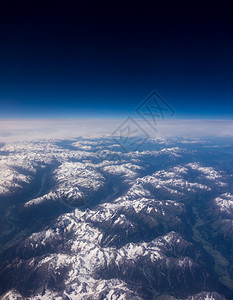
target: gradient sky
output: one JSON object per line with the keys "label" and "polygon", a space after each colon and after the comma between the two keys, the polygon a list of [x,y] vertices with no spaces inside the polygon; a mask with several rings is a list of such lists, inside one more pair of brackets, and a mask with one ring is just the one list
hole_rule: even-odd
{"label": "gradient sky", "polygon": [[7,7],[2,4],[0,8],[0,118],[77,117],[124,117],[136,109],[152,90],[158,91],[174,109],[176,118],[233,118],[233,28],[232,11],[224,1],[215,4],[211,1],[200,2],[196,1],[156,1],[135,3],[115,1],[92,1],[63,1],[64,5],[56,3],[45,5],[35,1],[14,4],[9,1]]}

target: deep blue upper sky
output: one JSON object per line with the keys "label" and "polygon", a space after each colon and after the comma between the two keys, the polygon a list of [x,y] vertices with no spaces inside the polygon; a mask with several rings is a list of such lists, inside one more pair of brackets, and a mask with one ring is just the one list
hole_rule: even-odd
{"label": "deep blue upper sky", "polygon": [[67,117],[101,117],[126,116],[136,108],[152,90],[157,90],[175,110],[177,118],[233,118],[233,40],[232,36],[233,24],[230,7],[220,2],[215,6],[210,0],[208,5],[196,2],[158,1],[127,4],[113,1],[103,2],[90,2],[80,5],[81,1],[70,1],[47,6],[32,1],[26,5],[18,1],[18,4],[0,8],[0,118]]}

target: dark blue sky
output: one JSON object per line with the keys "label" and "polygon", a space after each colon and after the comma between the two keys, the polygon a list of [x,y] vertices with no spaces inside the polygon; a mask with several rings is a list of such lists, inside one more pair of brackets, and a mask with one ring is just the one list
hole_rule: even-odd
{"label": "dark blue sky", "polygon": [[63,5],[57,4],[46,6],[36,2],[21,5],[20,1],[16,4],[10,3],[9,7],[0,7],[0,118],[69,117],[102,117],[125,116],[132,112],[153,90],[157,90],[175,110],[177,118],[233,118],[233,24],[230,7],[222,2],[215,6],[212,1],[200,2],[161,1],[145,2],[138,4],[112,1],[104,2],[90,2],[80,5],[81,1],[70,1]]}

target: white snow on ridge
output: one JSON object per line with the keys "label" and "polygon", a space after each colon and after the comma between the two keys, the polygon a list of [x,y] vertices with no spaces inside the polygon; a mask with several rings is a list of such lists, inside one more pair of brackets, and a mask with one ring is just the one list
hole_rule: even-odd
{"label": "white snow on ridge", "polygon": [[24,204],[25,207],[30,207],[34,205],[38,205],[44,202],[51,201],[55,201],[59,198],[58,197],[57,193],[53,192],[48,192],[50,193],[46,194],[43,196],[36,198],[33,199],[29,201]]}
{"label": "white snow on ridge", "polygon": [[5,162],[0,161],[0,195],[7,195],[12,194],[15,190],[22,189],[22,184],[29,184],[31,181],[33,177],[29,175],[25,175],[20,173],[13,168],[4,163]]}
{"label": "white snow on ridge", "polygon": [[[62,163],[55,173],[58,183],[58,189],[61,195],[67,197],[74,197],[81,198],[85,196],[83,189],[95,192],[104,185],[105,180],[99,170],[105,173],[105,175],[112,174],[118,176],[124,176],[126,180],[131,180],[138,177],[138,172],[143,168],[136,164],[138,158],[142,159],[142,157],[164,155],[178,157],[187,150],[178,147],[166,148],[159,151],[137,151],[124,154],[110,150],[106,151],[99,151],[101,153],[91,152],[89,147],[98,147],[99,141],[91,141],[86,140],[80,141],[75,141],[70,145],[85,148],[74,150],[63,148],[56,143],[63,140],[38,140],[33,142],[9,143],[0,148],[0,153],[4,153],[0,158],[0,164],[1,168],[0,175],[0,193],[4,194],[8,192],[10,186],[12,191],[22,182],[28,183],[31,178],[36,172],[38,168],[42,168],[50,164],[54,161]],[[146,181],[151,180],[151,184],[156,188],[164,188],[170,193],[182,195],[186,190],[192,192],[198,189],[203,189],[210,190],[210,188],[200,183],[187,182],[182,176],[187,174],[189,168],[199,171],[205,178],[213,181],[217,184],[223,186],[225,183],[221,181],[223,175],[210,167],[203,167],[198,163],[191,163],[184,166],[177,166],[170,170],[155,173],[150,177],[145,177],[142,181]],[[122,162],[116,160],[108,161],[112,156],[119,153],[121,158],[126,158]],[[91,161],[98,155],[102,156],[102,162],[95,164]],[[22,169],[26,175],[20,174],[19,169]],[[80,162],[72,162],[69,160],[82,161]],[[136,184],[134,190],[136,194]],[[144,193],[141,188],[140,193]],[[5,177],[8,177],[7,181]]]}
{"label": "white snow on ridge", "polygon": [[223,175],[215,170],[214,168],[210,167],[204,167],[199,164],[200,163],[194,162],[196,163],[190,163],[185,166],[187,166],[191,168],[193,170],[199,171],[202,175],[204,175],[206,179],[211,180],[216,182],[220,185],[224,185],[224,183],[220,181],[217,181],[218,180],[223,178]]}
{"label": "white snow on ridge", "polygon": [[[121,265],[132,261],[135,263],[143,257],[147,257],[153,263],[158,260],[167,259],[167,253],[170,255],[173,248],[171,248],[171,240],[175,250],[175,244],[179,244],[181,240],[186,243],[181,236],[173,232],[169,233],[162,237],[157,238],[148,243],[144,242],[136,243],[129,243],[119,249],[112,247],[106,247],[104,248],[100,246],[100,241],[102,234],[100,231],[82,220],[82,211],[80,215],[77,209],[76,212],[61,216],[55,227],[46,231],[32,235],[30,239],[30,244],[38,243],[38,237],[42,242],[46,243],[46,239],[50,245],[58,239],[62,239],[64,249],[66,249],[66,255],[57,253],[49,255],[46,257],[43,256],[35,268],[44,268],[46,264],[57,274],[61,268],[70,265],[70,270],[66,276],[65,281],[65,289],[62,295],[66,295],[71,299],[89,299],[84,297],[91,297],[90,299],[95,299],[92,294],[98,294],[104,289],[108,289],[108,293],[114,294],[115,288],[122,289],[121,294],[122,299],[129,299],[123,297],[125,292],[135,295],[132,291],[127,288],[126,284],[122,281],[103,280],[95,279],[93,276],[98,269],[107,268],[112,264]],[[66,234],[70,235],[72,233],[72,240],[66,239]],[[38,294],[34,299],[43,299]],[[182,268],[180,260],[177,260],[177,264]],[[62,229],[66,228],[67,232],[62,233]]]}
{"label": "white snow on ridge", "polygon": [[[173,159],[180,156],[183,150],[177,147],[170,148],[159,151],[146,151],[123,154],[124,162],[107,160],[111,152],[101,151],[103,159],[100,163],[96,157],[96,153],[90,151],[99,144],[95,141],[74,142],[72,146],[77,148],[77,151],[62,148],[51,142],[47,144],[43,142],[34,143],[26,143],[16,146],[6,146],[2,151],[11,152],[8,156],[0,155],[0,167],[2,163],[3,174],[0,173],[0,194],[10,192],[4,187],[20,188],[23,183],[30,183],[37,169],[54,162],[61,164],[52,173],[56,182],[51,191],[44,195],[28,201],[24,206],[29,208],[47,201],[56,201],[63,197],[74,199],[84,198],[88,195],[93,195],[105,186],[109,174],[129,180],[129,189],[116,199],[112,198],[111,202],[103,203],[94,208],[82,210],[76,209],[71,213],[60,216],[54,225],[40,232],[34,233],[26,240],[23,251],[30,253],[44,254],[33,258],[29,262],[30,267],[46,272],[46,268],[55,276],[59,275],[63,267],[69,270],[64,274],[65,286],[64,291],[55,293],[47,288],[43,293],[36,295],[30,299],[78,299],[82,300],[105,299],[141,299],[138,295],[128,287],[124,281],[116,279],[103,280],[96,277],[97,270],[106,270],[112,265],[118,267],[127,264],[138,264],[145,259],[150,265],[164,260],[166,266],[172,254],[176,265],[182,271],[184,267],[192,268],[194,263],[190,257],[176,257],[176,250],[190,245],[180,235],[172,232],[148,242],[141,241],[136,243],[130,242],[127,238],[136,235],[143,227],[152,229],[158,226],[163,226],[163,222],[167,222],[166,232],[175,228],[182,228],[182,217],[185,211],[185,206],[181,200],[193,193],[203,191],[210,191],[213,186],[207,181],[202,182],[198,179],[207,179],[219,185],[223,184],[224,175],[210,167],[203,167],[198,163],[192,163],[185,165],[179,165],[139,178],[143,163],[143,157],[160,155],[164,158],[168,157]],[[228,193],[220,196],[214,200],[220,209],[230,214],[233,210],[233,195]],[[18,295],[16,291],[9,291],[3,300],[17,299]],[[191,169],[199,172],[197,177],[198,181],[190,179]],[[15,167],[22,165],[24,171],[28,176],[20,173]],[[207,294],[205,299],[212,299],[211,294]],[[172,224],[170,229],[167,219]]]}
{"label": "white snow on ridge", "polygon": [[129,179],[137,177],[138,175],[137,171],[142,169],[143,168],[137,165],[134,165],[130,163],[125,163],[127,164],[115,165],[109,165],[104,167],[103,170],[105,172],[114,175],[118,175],[118,176],[122,175],[127,178]]}
{"label": "white snow on ridge", "polygon": [[89,193],[98,191],[99,189],[103,187],[106,179],[97,171],[89,167],[85,164],[77,162],[64,162],[59,168],[55,170],[54,175],[57,182],[56,190],[61,197],[76,198],[76,199],[80,198],[85,197],[85,191]]}
{"label": "white snow on ridge", "polygon": [[[70,286],[70,291],[64,291],[60,297],[60,294],[49,289],[46,289],[43,295],[39,294],[35,295],[29,299],[34,300],[46,300],[50,299],[55,300],[62,300],[65,298],[71,300],[97,300],[101,299],[112,300],[129,300],[127,299],[136,300],[144,300],[137,293],[129,289],[124,281],[118,279],[100,280],[96,280],[89,278],[89,281],[83,276],[82,280],[79,282],[79,286],[77,283]],[[5,300],[11,300],[9,299],[2,299]]]}
{"label": "white snow on ridge", "polygon": [[15,290],[11,290],[9,291],[0,299],[5,300],[18,300],[23,299],[22,295],[18,292]]}
{"label": "white snow on ridge", "polygon": [[220,197],[215,198],[215,202],[220,210],[220,211],[224,212],[228,214],[233,214],[233,195],[230,193],[225,193],[219,196]]}
{"label": "white snow on ridge", "polygon": [[182,176],[187,173],[187,169],[183,167],[178,168],[176,167],[165,172],[164,170],[155,172],[153,175],[137,179],[134,185],[129,192],[129,193],[134,190],[134,186],[139,188],[141,191],[145,190],[144,186],[148,186],[149,184],[151,194],[151,188],[156,195],[156,190],[162,190],[167,191],[171,196],[176,195],[184,196],[186,193],[195,192],[198,190],[206,190],[210,192],[211,188],[203,184],[195,182],[191,182],[187,180]]}

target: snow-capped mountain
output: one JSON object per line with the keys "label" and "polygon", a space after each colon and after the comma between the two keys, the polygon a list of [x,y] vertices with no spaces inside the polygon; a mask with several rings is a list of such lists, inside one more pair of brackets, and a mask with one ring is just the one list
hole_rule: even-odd
{"label": "snow-capped mountain", "polygon": [[233,299],[233,254],[231,250],[233,245],[233,192],[232,188],[233,160],[233,147],[220,140],[218,146],[209,139],[190,140],[181,138],[163,139],[150,139],[136,151],[126,153],[109,136],[98,138],[79,138],[71,140],[39,140],[21,143],[9,143],[0,148],[0,198],[2,209],[0,215],[1,232],[0,237],[0,297],[5,300],[16,299],[112,299],[186,299],[190,300],[219,299]]}

